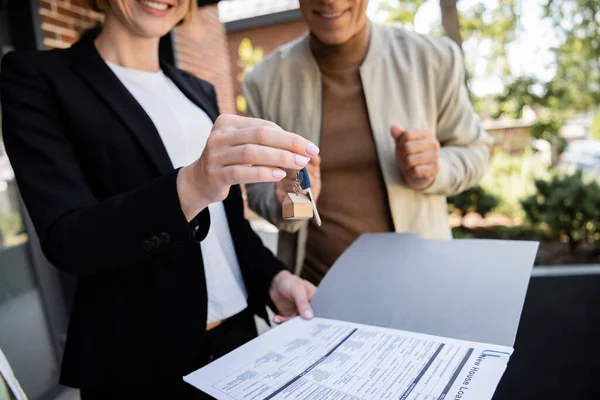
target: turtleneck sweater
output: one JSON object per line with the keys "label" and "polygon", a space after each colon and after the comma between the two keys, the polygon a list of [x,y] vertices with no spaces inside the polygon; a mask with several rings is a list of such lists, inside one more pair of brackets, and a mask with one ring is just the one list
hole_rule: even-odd
{"label": "turtleneck sweater", "polygon": [[386,189],[380,169],[359,69],[365,58],[369,47],[369,25],[365,24],[364,28],[347,42],[333,46],[325,45],[312,36],[310,42],[311,51],[321,71],[323,90],[322,120],[320,145],[322,190],[318,202],[318,209],[323,222],[319,228],[312,219],[309,223],[305,265],[301,276],[317,285],[334,262],[360,234],[368,232],[391,232],[393,228]]}

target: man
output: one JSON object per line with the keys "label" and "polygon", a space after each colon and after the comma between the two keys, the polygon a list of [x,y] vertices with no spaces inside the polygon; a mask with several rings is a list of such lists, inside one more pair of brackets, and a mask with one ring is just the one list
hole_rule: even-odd
{"label": "man", "polygon": [[292,191],[293,177],[278,183],[255,184],[247,186],[250,207],[280,228],[279,256],[293,269],[316,285],[342,252],[363,232],[415,232],[426,238],[451,238],[447,217],[446,196],[463,191],[479,181],[489,162],[489,140],[472,108],[464,82],[465,72],[460,48],[448,38],[433,38],[396,28],[376,26],[366,16],[368,0],[300,0],[300,8],[311,33],[306,37],[281,47],[263,61],[247,76],[244,86],[250,116],[271,120],[283,128],[302,135],[320,146],[320,159],[313,160],[309,166],[323,223],[320,228],[313,222],[281,220],[281,205],[284,193]]}

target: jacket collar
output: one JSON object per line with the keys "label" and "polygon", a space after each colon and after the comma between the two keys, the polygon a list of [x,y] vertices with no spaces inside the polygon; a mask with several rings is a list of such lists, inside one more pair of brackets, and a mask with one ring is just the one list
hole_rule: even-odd
{"label": "jacket collar", "polygon": [[211,94],[205,91],[209,85],[204,85],[206,86],[201,94],[198,90],[198,87],[194,87],[190,81],[183,72],[169,64],[161,60],[160,65],[165,75],[170,78],[177,87],[181,90],[184,95],[205,112],[213,122],[216,120],[219,115],[219,110],[216,101],[211,101]]}
{"label": "jacket collar", "polygon": [[[369,49],[368,50],[365,59],[361,65],[361,69],[365,68],[378,60],[384,53],[383,49],[387,46],[389,40],[386,34],[385,28],[376,24],[369,20],[368,23],[370,27]],[[310,48],[310,33],[307,33],[297,42],[298,50],[293,53],[296,57],[296,62],[297,62],[306,67],[313,68],[318,74],[319,68]]]}
{"label": "jacket collar", "polygon": [[[152,121],[141,106],[112,71],[101,57],[91,39],[83,39],[74,45],[69,51],[71,68],[89,85],[124,124],[148,155],[160,174],[165,174],[173,170],[172,163],[156,128]],[[176,68],[161,62],[161,67],[163,71],[188,98],[207,113],[212,120],[216,119],[219,111],[211,103],[208,97],[199,94]]]}

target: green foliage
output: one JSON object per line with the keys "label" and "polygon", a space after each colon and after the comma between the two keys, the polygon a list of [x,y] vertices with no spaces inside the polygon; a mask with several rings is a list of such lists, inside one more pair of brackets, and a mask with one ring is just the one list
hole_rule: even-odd
{"label": "green foliage", "polygon": [[506,79],[510,78],[510,70],[507,55],[507,46],[516,39],[516,30],[519,18],[518,9],[515,4],[515,0],[497,0],[496,4],[490,5],[489,2],[480,1],[473,6],[463,12],[460,19],[460,30],[464,41],[470,40],[474,40],[479,44],[487,43],[490,50],[485,60],[485,68],[487,73]]}
{"label": "green foliage", "polygon": [[547,230],[541,229],[529,224],[522,224],[524,225],[506,226],[498,225],[473,229],[469,229],[462,227],[453,228],[453,238],[473,238],[490,239],[513,240],[540,240],[551,239]]}
{"label": "green foliage", "polygon": [[23,228],[22,220],[20,214],[16,212],[9,213],[4,211],[0,210],[0,242],[11,238],[17,235],[22,232]]}
{"label": "green foliage", "polygon": [[[484,62],[487,73],[503,79],[504,91],[498,95],[481,98],[471,97],[476,111],[494,118],[520,118],[525,105],[532,107],[539,113],[539,121],[531,130],[535,137],[547,140],[559,151],[565,146],[560,140],[559,130],[569,118],[580,112],[586,111],[600,104],[600,0],[545,0],[542,4],[544,18],[552,22],[560,43],[554,50],[555,59],[550,66],[556,70],[555,76],[548,82],[540,81],[535,77],[515,76],[510,70],[507,58],[507,47],[516,40],[520,18],[518,4],[513,0],[498,0],[492,4],[479,0],[471,7],[460,12],[460,31],[463,41],[473,41],[489,50],[484,59],[478,54],[477,63]],[[426,0],[414,0],[400,1],[396,0],[383,7],[389,11],[390,21],[400,22],[411,28],[419,8]],[[600,138],[600,121],[593,132]],[[467,71],[467,85],[472,76],[471,71]],[[434,27],[433,31],[440,32],[439,27]]]}
{"label": "green foliage", "polygon": [[450,211],[458,211],[461,217],[473,212],[478,214],[485,218],[486,215],[497,207],[500,201],[494,196],[487,193],[484,189],[479,186],[475,186],[463,192],[448,198],[448,202]]}
{"label": "green foliage", "polygon": [[497,212],[512,218],[519,218],[524,216],[521,206],[520,200],[535,192],[535,187],[534,182],[536,178],[548,177],[547,167],[538,155],[527,153],[523,155],[510,155],[503,152],[496,152],[492,158],[490,164],[488,171],[481,180],[480,185],[489,193],[499,199],[500,203],[496,209]]}
{"label": "green foliage", "polygon": [[600,140],[600,108],[594,118],[590,127],[590,134],[593,139]]}
{"label": "green foliage", "polygon": [[[489,49],[484,58],[479,56],[477,62],[485,64],[485,70],[491,75],[495,75],[507,81],[510,76],[510,72],[507,55],[507,46],[516,39],[516,31],[519,19],[518,8],[515,4],[515,0],[499,0],[493,5],[483,0],[479,0],[474,6],[462,11],[459,16],[459,30],[463,42],[472,41]],[[434,0],[396,0],[383,3],[380,8],[388,12],[388,23],[401,23],[406,29],[414,29],[414,19],[420,7],[427,1]],[[480,102],[478,98],[471,96],[475,109],[480,112],[494,113],[495,105],[488,102]],[[442,26],[434,26],[429,34],[438,36],[443,33]],[[467,86],[472,76],[471,66],[467,67]]]}
{"label": "green foliage", "polygon": [[538,105],[542,100],[542,96],[535,94],[535,87],[540,84],[534,77],[518,77],[516,78],[511,78],[505,82],[505,86],[503,92],[495,96],[494,100],[498,105],[496,112],[490,116],[495,119],[504,116],[512,119],[516,119],[520,118],[524,107]]}
{"label": "green foliage", "polygon": [[513,79],[505,82],[505,92],[495,98],[498,104],[494,117],[507,116],[513,118],[520,116],[524,106],[535,106],[539,115],[539,121],[532,129],[532,136],[550,141],[560,154],[565,145],[559,135],[559,131],[566,121],[577,113],[589,110],[600,103],[600,33],[600,0],[546,0],[544,7],[544,15],[551,20],[561,41],[560,45],[554,49],[556,74],[549,82],[538,82],[535,78],[527,77]]}
{"label": "green foliage", "polygon": [[393,2],[388,2],[380,3],[379,7],[381,11],[386,11],[388,14],[388,23],[398,23],[410,30],[414,30],[414,20],[417,12],[420,7],[427,0],[403,0],[400,2],[397,1]]}
{"label": "green foliage", "polygon": [[551,19],[561,39],[561,43],[555,50],[557,71],[555,77],[547,84],[547,93],[548,101],[554,101],[554,110],[570,110],[574,112],[586,111],[600,103],[600,0],[547,0],[544,8],[546,17]]}
{"label": "green foliage", "polygon": [[[237,77],[240,82],[243,82],[247,73],[251,71],[264,57],[264,52],[262,48],[253,46],[249,38],[244,38],[240,43],[238,50],[238,64],[243,71]],[[245,113],[247,109],[247,104],[243,95],[241,95],[236,98],[236,109],[240,112]]]}
{"label": "green foliage", "polygon": [[535,226],[540,227],[546,226],[552,233],[556,237],[566,236],[573,252],[581,242],[595,235],[600,225],[600,186],[596,180],[585,179],[581,171],[569,174],[554,174],[549,180],[535,180],[536,192],[522,201],[523,208],[529,222]]}

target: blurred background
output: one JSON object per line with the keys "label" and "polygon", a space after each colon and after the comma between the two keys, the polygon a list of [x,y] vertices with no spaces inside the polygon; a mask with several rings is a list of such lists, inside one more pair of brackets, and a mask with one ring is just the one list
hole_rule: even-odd
{"label": "blurred background", "polygon": [[[600,123],[600,0],[370,0],[369,16],[380,24],[392,24],[422,33],[449,36],[462,47],[468,72],[466,82],[474,105],[486,129],[495,139],[491,167],[479,186],[449,199],[448,213],[456,238],[478,238],[541,241],[515,347],[515,352],[495,399],[600,399],[597,339],[600,335],[599,307],[600,301]],[[30,399],[77,398],[77,393],[56,385],[74,282],[51,267],[42,255],[25,209],[22,205],[12,171],[0,141],[0,345]],[[161,40],[162,58],[216,85],[221,112],[244,114],[247,107],[240,88],[244,75],[275,48],[306,33],[307,29],[301,18],[297,0],[228,0],[200,2],[195,23],[175,30]],[[84,7],[79,0],[0,0],[0,56],[14,49],[47,49],[67,47],[102,24],[102,16]],[[276,248],[277,229],[246,210],[249,220],[271,250]]]}

